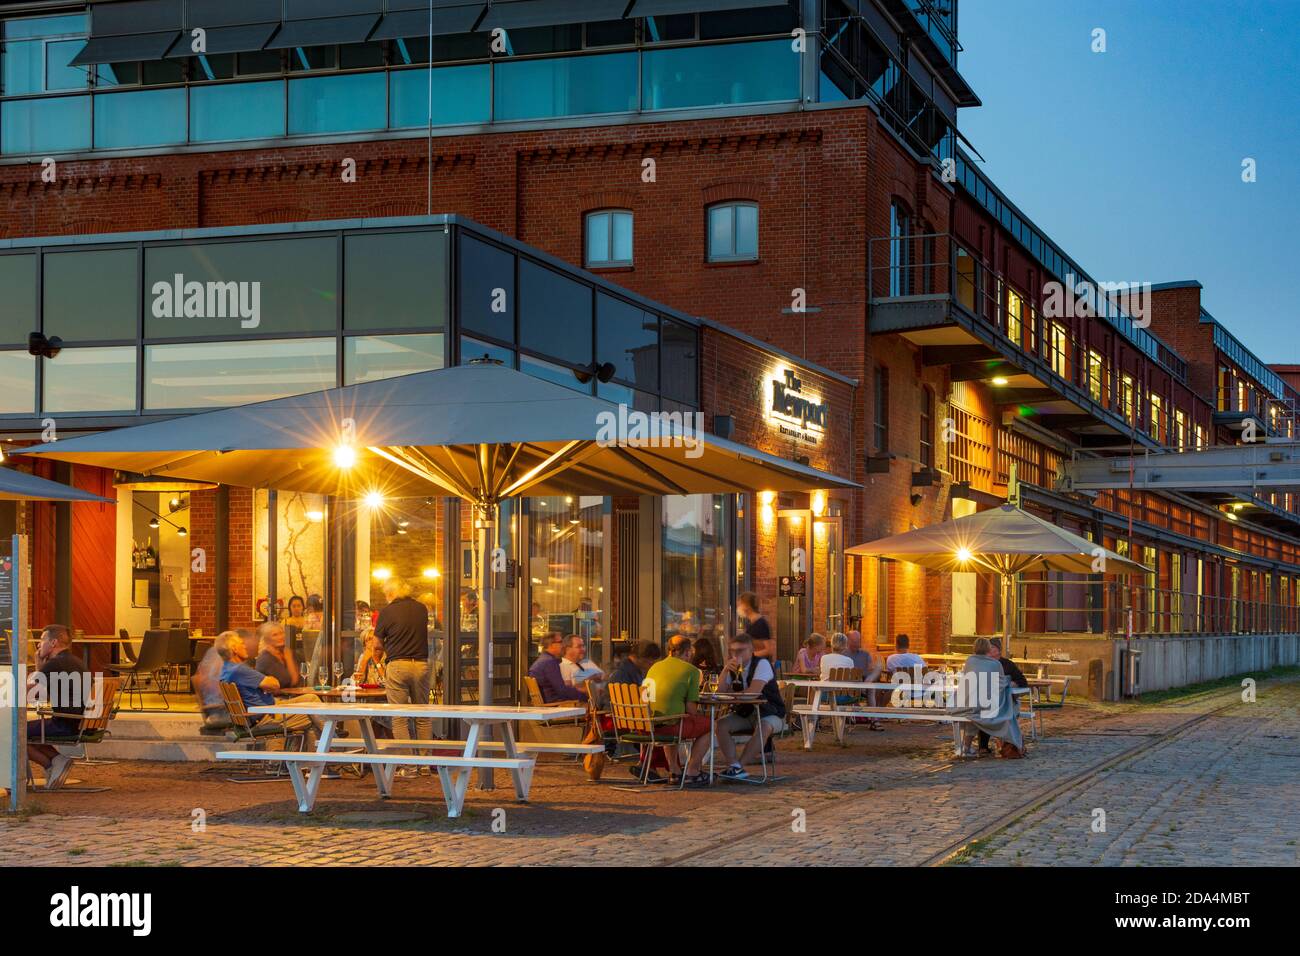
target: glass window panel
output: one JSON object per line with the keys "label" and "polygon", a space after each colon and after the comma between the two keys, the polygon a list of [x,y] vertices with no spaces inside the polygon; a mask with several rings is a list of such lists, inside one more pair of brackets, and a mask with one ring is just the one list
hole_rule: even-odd
{"label": "glass window panel", "polygon": [[50,99],[12,100],[0,104],[0,146],[5,154],[47,153],[90,148],[91,139],[90,96],[64,96]]}
{"label": "glass window panel", "polygon": [[43,411],[56,413],[130,411],[136,408],[136,349],[133,345],[101,348],[65,348],[56,359],[45,361],[43,368]]}
{"label": "glass window panel", "polygon": [[509,29],[506,33],[506,41],[509,55],[517,56],[567,52],[582,49],[582,28],[580,24],[564,24],[560,25],[533,27],[524,27]]}
{"label": "glass window panel", "polygon": [[337,383],[335,338],[266,340],[157,345],[145,347],[145,408],[150,410],[223,407],[247,404],[334,387]]}
{"label": "glass window panel", "polygon": [[694,39],[696,35],[696,14],[675,14],[645,17],[645,34],[644,38],[646,42],[663,42]]}
{"label": "glass window panel", "polygon": [[96,64],[96,85],[100,87],[111,87],[127,85],[134,85],[140,83],[140,74],[139,63]]}
{"label": "glass window panel", "polygon": [[317,47],[301,47],[291,50],[289,54],[289,67],[291,71],[299,72],[312,70],[333,69],[337,66],[337,48],[333,46],[321,46]]}
{"label": "glass window panel", "polygon": [[794,100],[800,96],[799,55],[793,52],[788,39],[750,43],[647,50],[643,56],[644,85],[643,109],[654,110]]}
{"label": "glass window panel", "polygon": [[621,262],[631,262],[633,258],[633,217],[631,213],[620,212],[613,215],[612,227],[613,235],[613,260]]}
{"label": "glass window panel", "polygon": [[277,74],[281,72],[282,66],[282,59],[279,51],[262,50],[239,53],[236,59],[236,74],[242,76]]}
{"label": "glass window panel", "polygon": [[652,412],[660,409],[660,400],[658,395],[638,390],[616,382],[603,383],[597,382],[597,397],[618,404],[626,405],[631,409],[639,411]]}
{"label": "glass window panel", "polygon": [[602,613],[604,586],[604,548],[603,527],[606,498],[573,495],[531,498],[528,551],[530,662],[541,656],[541,641],[552,631],[578,635],[586,641],[587,658],[609,667],[609,651],[603,638]]}
{"label": "glass window panel", "polygon": [[522,61],[500,61],[496,64],[494,94],[494,118],[499,121],[634,111],[637,107],[637,53],[622,53]]}
{"label": "glass window panel", "polygon": [[507,342],[514,342],[515,290],[515,255],[465,234],[461,234],[459,250],[459,308],[462,327],[466,330],[476,332]]}
{"label": "glass window panel", "polygon": [[[433,59],[434,63],[490,58],[492,37],[489,32],[437,36],[433,37]],[[393,62],[397,64],[417,64],[429,62],[429,40],[426,36],[401,38],[393,41]]]}
{"label": "glass window panel", "polygon": [[[491,119],[491,69],[488,63],[464,66],[436,68],[433,72],[433,125],[447,125],[486,123]],[[393,128],[426,126],[429,122],[429,76],[427,70],[400,70],[390,73],[391,123]]]}
{"label": "glass window panel", "polygon": [[134,249],[47,253],[43,259],[44,319],[42,328],[46,335],[56,335],[67,341],[89,340],[136,339],[138,315],[136,253]]}
{"label": "glass window panel", "polygon": [[289,80],[289,133],[293,135],[379,129],[387,123],[387,93],[385,72],[323,76]]}
{"label": "glass window panel", "polygon": [[519,358],[520,370],[530,375],[579,392],[590,395],[592,391],[592,379],[585,383],[578,380],[571,369],[536,358],[521,354]]}
{"label": "glass window panel", "polygon": [[680,633],[694,638],[704,636],[721,641],[725,636],[730,611],[727,555],[729,551],[724,497],[719,495],[693,495],[689,496],[665,496],[662,500],[662,594],[663,632],[665,639]]}
{"label": "glass window panel", "polygon": [[385,63],[384,56],[384,46],[380,43],[343,44],[339,49],[339,60],[340,68],[345,70],[383,67]]}
{"label": "glass window panel", "polygon": [[578,365],[589,365],[592,360],[592,289],[543,266],[521,259],[519,264],[520,290],[520,346]]}
{"label": "glass window panel", "polygon": [[89,80],[88,68],[71,66],[70,62],[86,44],[82,39],[49,42],[46,47],[45,87],[48,91],[81,89],[87,87]]}
{"label": "glass window panel", "polygon": [[515,354],[512,350],[465,336],[461,337],[461,364],[464,365],[484,357],[498,361],[507,368],[515,368]]}
{"label": "glass window panel", "polygon": [[717,206],[710,208],[708,216],[709,224],[709,259],[727,258],[734,253],[734,212],[732,206]]}
{"label": "glass window panel", "polygon": [[231,53],[223,54],[207,54],[191,58],[191,79],[196,82],[233,78],[235,71],[235,54]]}
{"label": "glass window panel", "polygon": [[73,14],[62,16],[38,17],[6,20],[0,25],[5,39],[15,39],[85,34],[87,30],[87,17],[83,14]]}
{"label": "glass window panel", "polygon": [[344,384],[355,384],[441,368],[444,364],[444,335],[440,333],[385,336],[361,336],[349,337],[344,340]]}
{"label": "glass window panel", "polygon": [[697,403],[698,353],[698,333],[695,328],[664,318],[662,324],[662,390],[665,396],[693,404]]}
{"label": "glass window panel", "polygon": [[620,299],[597,292],[597,362],[612,362],[616,368],[616,377],[652,391],[658,391],[658,356],[659,323],[657,315],[645,311]]}
{"label": "glass window panel", "polygon": [[284,86],[282,81],[275,80],[264,82],[193,86],[190,91],[190,139],[196,142],[225,141],[279,137],[285,134]]}
{"label": "glass window panel", "polygon": [[5,95],[18,95],[44,92],[44,42],[40,41],[8,42],[0,53],[3,57],[3,87]]}
{"label": "glass window panel", "polygon": [[349,330],[388,328],[420,328],[432,330],[445,328],[448,307],[446,233],[431,230],[380,234],[348,235],[344,241],[345,297],[344,328]]}
{"label": "glass window panel", "polygon": [[159,61],[146,61],[141,63],[141,82],[146,85],[162,85],[180,83],[184,81],[184,70],[181,60],[161,60]]}
{"label": "glass window panel", "polygon": [[588,264],[609,262],[610,254],[610,213],[593,213],[587,217],[587,260]]}
{"label": "glass window panel", "polygon": [[0,255],[0,343],[26,343],[28,334],[38,328],[36,309],[36,260],[34,255]]}
{"label": "glass window panel", "polygon": [[96,148],[123,148],[158,145],[183,142],[186,136],[186,90],[181,88],[106,94],[95,97],[94,130]]}
{"label": "glass window panel", "polygon": [[737,205],[735,209],[735,254],[741,257],[756,258],[758,254],[758,208],[753,205]]}
{"label": "glass window panel", "polygon": [[[239,335],[292,332],[333,331],[337,324],[337,241],[333,236],[236,242],[211,242],[147,248],[145,261],[146,337],[157,338],[222,334]],[[181,289],[177,290],[177,275],[181,277]]]}
{"label": "glass window panel", "polygon": [[585,26],[585,42],[588,47],[626,45],[633,45],[636,41],[636,20],[632,19],[588,22]]}
{"label": "glass window panel", "polygon": [[25,351],[0,351],[0,414],[32,414],[35,410],[35,385],[36,359]]}
{"label": "glass window panel", "polygon": [[754,10],[700,13],[700,39],[704,40],[736,37],[778,34],[788,35],[798,24],[798,14],[793,6],[787,5],[783,7],[771,6]]}

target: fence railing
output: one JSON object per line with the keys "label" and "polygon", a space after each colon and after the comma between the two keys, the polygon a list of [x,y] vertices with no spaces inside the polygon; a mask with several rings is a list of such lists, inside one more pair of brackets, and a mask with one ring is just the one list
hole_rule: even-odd
{"label": "fence railing", "polygon": [[1072,579],[1028,580],[1018,582],[1014,625],[1016,633],[1088,633],[1100,635],[1126,635],[1131,621],[1132,633],[1139,635],[1260,633],[1295,633],[1300,627],[1300,606],[1258,601],[1241,597],[1204,595],[1161,588],[1152,588],[1121,581],[1095,581]]}

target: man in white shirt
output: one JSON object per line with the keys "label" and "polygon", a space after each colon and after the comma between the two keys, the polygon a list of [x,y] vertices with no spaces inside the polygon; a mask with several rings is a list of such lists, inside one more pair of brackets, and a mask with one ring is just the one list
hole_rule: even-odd
{"label": "man in white shirt", "polygon": [[853,668],[855,663],[852,657],[848,656],[848,639],[845,634],[836,632],[831,639],[831,651],[823,655],[820,661],[820,674],[821,680],[829,680],[832,668]]}
{"label": "man in white shirt", "polygon": [[590,660],[586,658],[585,640],[579,635],[570,635],[564,639],[562,647],[562,657],[560,662],[561,674],[566,684],[580,689],[585,682],[593,678],[599,680],[604,677],[603,671]]}
{"label": "man in white shirt", "polygon": [[899,634],[896,639],[896,652],[888,657],[886,663],[886,669],[890,671],[905,670],[915,670],[926,666],[922,656],[909,652],[909,636],[905,634]]}

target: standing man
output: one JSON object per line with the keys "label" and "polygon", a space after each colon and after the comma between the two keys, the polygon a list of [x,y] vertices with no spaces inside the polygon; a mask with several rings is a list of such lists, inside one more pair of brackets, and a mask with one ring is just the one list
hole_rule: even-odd
{"label": "standing man", "polygon": [[[428,609],[410,596],[410,587],[399,578],[390,578],[383,584],[383,592],[388,603],[378,615],[374,633],[387,657],[386,680],[387,702],[395,704],[428,704],[430,697],[430,679],[428,663]],[[432,718],[406,719],[395,721],[394,733],[401,729],[400,724],[406,724],[406,739],[432,739]]]}
{"label": "standing man", "polygon": [[754,656],[772,661],[776,660],[776,648],[767,619],[760,613],[758,596],[754,593],[746,591],[738,596],[738,613],[743,633],[749,637],[752,643]]}

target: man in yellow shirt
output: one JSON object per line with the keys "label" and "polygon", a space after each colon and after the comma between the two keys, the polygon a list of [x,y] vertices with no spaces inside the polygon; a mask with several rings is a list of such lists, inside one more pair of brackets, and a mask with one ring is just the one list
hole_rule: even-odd
{"label": "man in yellow shirt", "polygon": [[[708,748],[697,744],[698,739],[709,737],[710,721],[706,715],[699,713],[697,703],[700,693],[701,671],[690,662],[693,646],[690,638],[679,634],[669,640],[668,655],[651,667],[643,683],[654,716],[681,717],[681,740],[693,742],[686,770],[687,784],[708,784],[707,775],[701,772],[701,765]],[[682,772],[676,748],[667,748],[669,764],[675,777]],[[666,733],[678,732],[678,723],[665,722],[663,728]]]}

